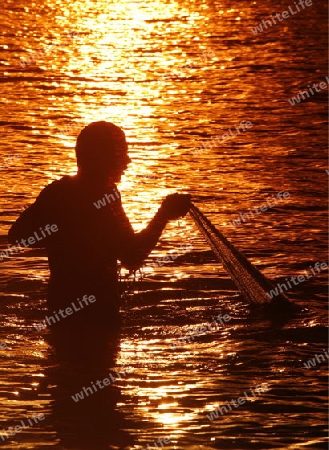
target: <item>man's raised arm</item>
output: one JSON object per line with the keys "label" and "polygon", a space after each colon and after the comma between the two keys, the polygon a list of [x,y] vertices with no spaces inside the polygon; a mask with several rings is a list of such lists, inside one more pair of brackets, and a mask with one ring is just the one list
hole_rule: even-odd
{"label": "man's raised arm", "polygon": [[119,217],[119,258],[123,265],[129,269],[134,270],[138,269],[146,258],[156,245],[165,227],[169,220],[174,220],[185,215],[188,211],[190,207],[190,195],[176,193],[167,196],[156,214],[146,228],[139,233],[134,233],[129,221],[123,211],[123,216]]}

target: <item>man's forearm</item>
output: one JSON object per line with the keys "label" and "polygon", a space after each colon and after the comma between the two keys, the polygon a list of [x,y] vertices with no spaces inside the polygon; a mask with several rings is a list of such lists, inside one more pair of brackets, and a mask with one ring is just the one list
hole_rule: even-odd
{"label": "man's forearm", "polygon": [[126,253],[121,259],[122,263],[129,269],[138,269],[142,264],[145,259],[154,248],[156,245],[166,225],[169,221],[163,209],[160,206],[160,208],[154,217],[150,222],[146,228],[139,233],[134,235],[134,242],[131,243],[130,248]]}

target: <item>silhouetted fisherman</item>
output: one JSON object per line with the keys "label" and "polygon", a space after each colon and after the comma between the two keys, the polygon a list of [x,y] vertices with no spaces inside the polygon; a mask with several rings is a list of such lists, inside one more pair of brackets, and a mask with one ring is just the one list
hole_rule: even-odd
{"label": "silhouetted fisherman", "polygon": [[[45,247],[48,255],[50,271],[49,294],[49,308],[60,317],[61,326],[68,327],[74,323],[87,326],[116,326],[119,322],[119,299],[117,271],[117,259],[128,269],[137,269],[155,246],[168,221],[185,215],[190,207],[190,196],[183,194],[172,194],[167,196],[155,216],[144,230],[139,233],[135,233],[123,209],[120,196],[115,183],[119,182],[130,161],[124,132],[112,123],[102,121],[92,123],[83,129],[79,134],[76,145],[78,172],[76,176],[65,176],[44,188],[34,203],[25,210],[9,231],[9,242],[14,245],[16,241],[34,236],[48,225],[56,225],[58,230],[36,241],[31,247]],[[80,305],[84,296],[96,296],[96,301],[66,315],[66,309],[73,304]],[[65,311],[60,315],[59,310]]]}

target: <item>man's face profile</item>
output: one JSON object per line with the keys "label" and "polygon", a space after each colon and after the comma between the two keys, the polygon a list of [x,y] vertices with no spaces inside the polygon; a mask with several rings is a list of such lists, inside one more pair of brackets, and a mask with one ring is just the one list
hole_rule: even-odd
{"label": "man's face profile", "polygon": [[89,179],[93,179],[98,182],[104,183],[119,182],[123,173],[127,168],[131,160],[128,155],[128,147],[126,141],[124,132],[117,126],[109,122],[102,121],[100,122],[93,122],[83,129],[79,135],[77,141],[76,150],[79,173],[83,175],[89,175]]}

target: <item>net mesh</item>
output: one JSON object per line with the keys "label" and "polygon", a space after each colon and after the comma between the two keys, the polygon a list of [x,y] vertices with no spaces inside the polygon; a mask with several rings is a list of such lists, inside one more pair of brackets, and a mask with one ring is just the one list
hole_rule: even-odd
{"label": "net mesh", "polygon": [[261,305],[273,303],[280,303],[291,304],[290,300],[282,293],[279,292],[272,300],[269,294],[271,290],[277,290],[271,282],[238,250],[227,239],[204,215],[195,205],[191,206],[190,213],[197,226],[211,247],[217,258],[223,265],[226,270],[241,293],[250,304],[257,305]]}

